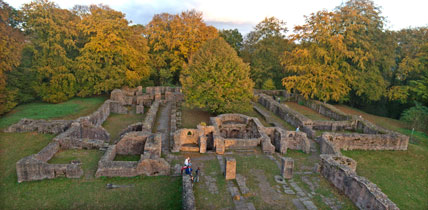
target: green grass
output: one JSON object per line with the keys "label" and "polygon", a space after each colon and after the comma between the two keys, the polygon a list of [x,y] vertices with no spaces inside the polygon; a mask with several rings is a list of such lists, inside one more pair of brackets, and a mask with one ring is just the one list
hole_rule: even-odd
{"label": "green grass", "polygon": [[343,155],[350,157],[357,161],[357,174],[366,178],[378,185],[378,186],[400,209],[428,209],[428,149],[427,145],[428,141],[428,136],[425,136],[419,139],[421,143],[419,145],[409,144],[408,151],[342,151]]}
{"label": "green grass", "polygon": [[[17,183],[16,162],[22,158],[38,152],[44,147],[51,142],[54,135],[38,134],[34,132],[24,133],[6,133],[0,132],[0,209],[181,209],[182,203],[182,183],[180,178],[164,176],[152,177],[141,176],[129,178],[94,178],[95,171],[102,152],[97,150],[67,150],[58,152],[49,163],[68,163],[72,160],[81,160],[85,175],[79,179],[56,178],[56,179]],[[19,106],[0,120],[2,127],[12,124],[23,118],[51,119],[56,118],[72,119],[92,113],[102,104],[105,98],[99,97],[84,99],[74,99],[61,104],[51,104],[35,103]],[[133,187],[108,190],[105,185],[109,183],[124,185],[133,185]]]}
{"label": "green grass", "polygon": [[[276,115],[268,110],[260,104],[258,103],[254,104],[259,108],[265,111],[266,112],[270,113],[271,119],[281,124],[285,129],[293,131],[296,130],[296,127],[293,126],[282,119],[280,118]],[[272,125],[268,125],[267,127],[272,127]]]}
{"label": "green grass", "polygon": [[[196,207],[198,209],[220,209],[229,208],[233,206],[232,199],[230,194],[227,190],[226,181],[220,169],[219,163],[217,159],[208,160],[204,161],[204,172],[205,176],[200,176],[200,183],[195,183],[194,188]],[[206,175],[210,176],[216,180],[217,190],[218,188],[218,194],[212,194],[208,189],[205,182],[206,182],[205,177]]]}
{"label": "green grass", "polygon": [[[96,179],[91,176],[87,177],[86,175],[79,179],[58,178],[58,179],[27,182],[18,184],[15,167],[16,162],[20,159],[24,157],[38,152],[50,142],[53,136],[34,133],[0,133],[0,181],[1,185],[0,190],[0,209],[107,209],[138,209],[142,208],[147,209],[181,209],[181,180],[176,177],[161,176],[157,177],[144,177],[142,176],[130,178],[100,178]],[[98,159],[98,151],[91,150],[85,151],[70,150],[61,152],[50,162],[57,163],[67,163],[72,159],[81,159],[85,172],[92,171],[96,168]],[[105,187],[107,183],[111,183],[121,185],[135,185],[134,187],[109,190]],[[89,152],[89,157],[82,156],[85,152]]]}
{"label": "green grass", "polygon": [[331,119],[323,115],[322,115],[308,107],[301,105],[295,102],[285,102],[285,104],[291,108],[307,117],[312,120],[326,121],[331,120]]}
{"label": "green grass", "polygon": [[196,126],[202,122],[205,122],[208,126],[210,123],[210,117],[214,117],[215,115],[209,113],[209,112],[199,109],[192,109],[185,107],[187,106],[182,105],[181,109],[182,111],[182,123],[181,127],[184,128],[196,128]]}
{"label": "green grass", "polygon": [[48,161],[48,163],[55,164],[69,164],[71,161],[76,160],[80,161],[82,168],[83,169],[85,174],[89,176],[94,176],[95,173],[97,169],[97,165],[99,160],[103,154],[104,153],[98,150],[83,150],[73,149],[71,150],[64,150],[60,151],[54,155],[54,157]]}
{"label": "green grass", "polygon": [[139,161],[141,157],[140,155],[116,155],[114,159],[114,161]]}
{"label": "green grass", "polygon": [[[357,171],[358,175],[363,176],[367,178],[374,183],[401,209],[428,209],[428,135],[421,132],[414,132],[413,140],[416,144],[410,143],[407,151],[342,151],[343,155],[350,157],[357,161]],[[384,128],[396,131],[409,136],[411,135],[411,130],[406,129],[406,124],[398,120],[372,115],[353,108],[342,105],[336,105],[336,107],[348,114],[360,115],[364,118]]]}
{"label": "green grass", "polygon": [[0,128],[4,128],[13,124],[16,123],[23,118],[38,119],[74,119],[83,116],[88,115],[95,111],[106,99],[105,97],[93,97],[91,98],[74,98],[66,102],[56,104],[42,103],[31,103],[18,106],[8,113],[0,118]]}
{"label": "green grass", "polygon": [[120,132],[124,129],[129,125],[139,122],[143,122],[144,115],[140,114],[135,114],[135,111],[131,111],[130,113],[126,114],[117,114],[111,113],[102,126],[108,131],[110,135],[111,143],[112,143],[118,139],[119,137]]}

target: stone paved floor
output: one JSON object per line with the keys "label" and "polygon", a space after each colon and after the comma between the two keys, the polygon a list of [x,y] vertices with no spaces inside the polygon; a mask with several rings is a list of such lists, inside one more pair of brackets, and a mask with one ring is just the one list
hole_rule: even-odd
{"label": "stone paved floor", "polygon": [[171,104],[169,101],[168,103],[161,105],[160,106],[158,115],[155,124],[155,132],[161,133],[164,135],[162,139],[162,154],[166,154],[170,152],[170,122]]}

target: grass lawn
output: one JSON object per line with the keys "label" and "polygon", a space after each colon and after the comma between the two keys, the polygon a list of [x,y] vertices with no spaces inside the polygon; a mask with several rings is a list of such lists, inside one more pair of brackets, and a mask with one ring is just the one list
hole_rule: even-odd
{"label": "grass lawn", "polygon": [[198,209],[227,209],[233,206],[232,199],[230,194],[227,189],[226,181],[221,171],[219,163],[216,158],[210,160],[204,161],[204,174],[208,175],[216,180],[217,190],[218,188],[218,194],[214,194],[210,192],[206,184],[207,181],[205,176],[200,176],[200,182],[195,184],[194,188],[196,207]]}
{"label": "grass lawn", "polygon": [[[264,110],[266,112],[270,113],[271,119],[275,121],[280,123],[280,124],[284,126],[285,129],[293,131],[296,130],[296,127],[293,126],[282,119],[280,118],[276,115],[268,110],[260,104],[259,103],[255,103],[255,107],[256,106],[260,109]],[[269,125],[267,122],[265,126],[266,127],[272,127],[272,125]],[[261,115],[256,112],[256,111],[252,110],[257,113],[255,114]],[[259,119],[263,119],[260,115]],[[264,122],[263,120],[262,124]]]}
{"label": "grass lawn", "polygon": [[295,102],[285,102],[285,104],[291,108],[307,117],[312,120],[327,121],[332,119],[320,114],[312,109],[305,106],[299,104]]}
{"label": "grass lawn", "polygon": [[93,177],[95,174],[97,167],[98,162],[101,157],[104,153],[98,150],[83,150],[73,149],[71,150],[64,150],[60,151],[54,155],[54,157],[48,161],[48,163],[55,164],[69,164],[72,160],[76,160],[80,161],[82,168],[84,171],[85,175],[89,177]]}
{"label": "grass lawn", "polygon": [[142,122],[144,118],[144,115],[140,114],[135,114],[135,110],[132,110],[130,113],[126,114],[119,114],[111,113],[102,126],[108,131],[110,135],[111,143],[115,142],[119,137],[120,132],[128,126],[135,123],[140,122]]}
{"label": "grass lawn", "polygon": [[[334,197],[340,200],[343,204],[342,209],[357,209],[350,199],[349,199],[344,195],[328,181],[324,178],[317,174],[313,174],[309,175],[304,175],[311,179],[316,177],[320,179],[319,183],[320,187],[314,191],[317,193],[312,200],[316,206],[320,209],[330,209],[323,201],[321,195],[325,197],[330,197],[328,198]],[[289,150],[282,156],[293,158],[294,162],[294,169],[297,171],[311,171],[315,164],[319,162],[319,157],[318,159],[319,154],[307,154],[299,150]],[[310,192],[310,188],[307,184],[302,181],[302,175],[298,174],[293,175],[295,181],[302,187],[304,188],[306,192]]]}
{"label": "grass lawn", "polygon": [[[96,170],[98,161],[103,153],[97,150],[69,150],[61,151],[54,156],[50,163],[68,163],[72,160],[81,160],[85,175],[79,179],[60,178],[56,179],[17,183],[16,162],[24,157],[38,152],[50,142],[55,135],[38,134],[34,132],[24,133],[6,133],[0,132],[0,209],[181,209],[182,203],[181,195],[182,195],[181,179],[177,177],[160,176],[156,177],[149,177],[141,176],[129,178],[94,178],[93,174]],[[60,118],[71,119],[92,113],[103,103],[105,98],[98,97],[85,99],[74,99],[61,104],[52,104],[36,103],[19,106],[0,120],[1,125],[5,127],[18,121],[23,117],[32,118]],[[120,185],[130,185],[131,187],[115,189],[105,189],[108,183]]]}
{"label": "grass lawn", "polygon": [[181,127],[184,128],[196,128],[196,126],[202,122],[205,122],[208,126],[210,123],[210,117],[214,117],[215,115],[203,110],[194,108],[195,109],[191,109],[183,105],[182,106],[181,108],[182,112],[182,122]]}
{"label": "grass lawn", "polygon": [[119,155],[117,153],[114,159],[114,161],[139,161],[141,157],[140,155]]}
{"label": "grass lawn", "polygon": [[[352,158],[357,161],[357,173],[367,178],[371,181],[378,185],[385,194],[402,209],[428,209],[428,135],[421,132],[415,132],[413,138],[416,140],[417,144],[410,143],[407,151],[343,151],[343,154]],[[360,115],[364,118],[382,127],[396,131],[404,134],[410,136],[411,131],[405,128],[405,123],[392,119],[373,115],[342,105],[335,106],[346,113]]]}
{"label": "grass lawn", "polygon": [[56,104],[42,103],[43,102],[24,104],[18,106],[8,113],[0,118],[0,128],[4,128],[17,122],[22,118],[39,119],[75,119],[81,116],[89,115],[97,109],[106,99],[106,97],[100,97],[84,98],[74,98],[68,101],[61,103]]}

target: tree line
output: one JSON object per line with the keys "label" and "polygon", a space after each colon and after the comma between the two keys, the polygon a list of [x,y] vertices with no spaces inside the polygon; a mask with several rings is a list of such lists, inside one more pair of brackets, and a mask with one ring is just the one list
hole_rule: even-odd
{"label": "tree line", "polygon": [[[428,105],[428,27],[402,29],[398,32],[385,29],[385,19],[381,14],[381,10],[371,0],[350,0],[330,11],[323,10],[307,15],[303,25],[298,26],[290,33],[285,22],[274,17],[268,17],[255,26],[253,30],[244,37],[237,29],[219,30],[204,23],[201,13],[194,10],[173,14],[164,13],[155,15],[147,25],[131,24],[122,12],[116,11],[105,5],[77,6],[70,10],[62,9],[54,3],[47,0],[36,0],[22,6],[19,11],[0,1],[0,114],[7,112],[18,104],[36,100],[58,103],[76,96],[82,97],[106,93],[121,86],[156,85],[182,85],[180,81],[184,81],[182,71],[187,75],[200,71],[189,65],[200,48],[215,54],[213,42],[202,47],[209,39],[220,45],[219,37],[229,45],[244,63],[238,68],[247,68],[254,87],[260,89],[284,89],[301,94],[306,97],[328,102],[348,103],[353,106],[397,119],[407,108],[422,114]],[[226,55],[225,60],[239,61]],[[198,74],[198,81],[204,81]],[[229,49],[223,53],[232,53]],[[200,55],[201,59],[208,56]],[[409,113],[407,115],[421,116]]]}

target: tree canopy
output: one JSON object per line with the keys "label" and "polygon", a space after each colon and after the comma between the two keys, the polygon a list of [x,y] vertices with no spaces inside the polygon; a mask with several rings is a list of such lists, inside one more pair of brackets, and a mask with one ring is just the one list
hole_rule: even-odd
{"label": "tree canopy", "polygon": [[281,80],[284,75],[280,62],[280,58],[284,52],[290,50],[293,44],[289,40],[285,38],[285,33],[288,31],[285,25],[285,22],[273,17],[269,18],[266,18],[255,26],[254,30],[249,33],[245,38],[241,53],[240,53],[245,62],[249,63],[251,68],[251,78],[255,83],[255,88],[262,88],[263,83],[270,79],[274,81],[276,87],[281,88]]}
{"label": "tree canopy", "polygon": [[125,85],[133,87],[138,85],[141,80],[148,77],[150,73],[148,62],[148,49],[147,42],[143,36],[143,28],[140,26],[130,26],[123,13],[111,9],[107,6],[99,5],[100,6],[93,5],[89,7],[89,13],[82,15],[82,19],[78,26],[84,38],[84,45],[80,50],[80,54],[77,58],[77,63],[76,74],[79,86],[79,91],[78,95],[83,96],[107,92]]}
{"label": "tree canopy", "polygon": [[153,19],[147,25],[144,33],[148,40],[148,44],[150,48],[150,57],[152,62],[153,74],[154,79],[158,81],[157,84],[177,83],[178,81],[181,70],[186,66],[192,54],[196,52],[203,43],[208,40],[217,37],[218,35],[217,29],[211,26],[207,26],[202,19],[202,13],[193,10],[174,15],[165,13],[154,15]]}
{"label": "tree canopy", "polygon": [[239,110],[247,110],[251,109],[251,105],[250,101],[253,94],[253,83],[249,76],[249,67],[238,57],[236,52],[222,37],[206,41],[197,52],[192,57],[187,68],[183,70],[180,81],[182,85],[182,89],[188,105],[201,108],[206,109],[214,113],[222,113],[231,112]]}
{"label": "tree canopy", "polygon": [[21,31],[17,27],[17,11],[2,0],[0,0],[0,114],[2,114],[7,111],[8,111],[16,105],[15,99],[16,91],[10,90],[6,88],[7,84],[7,77],[6,72],[10,72],[20,64],[21,52],[23,45],[24,37]]}

